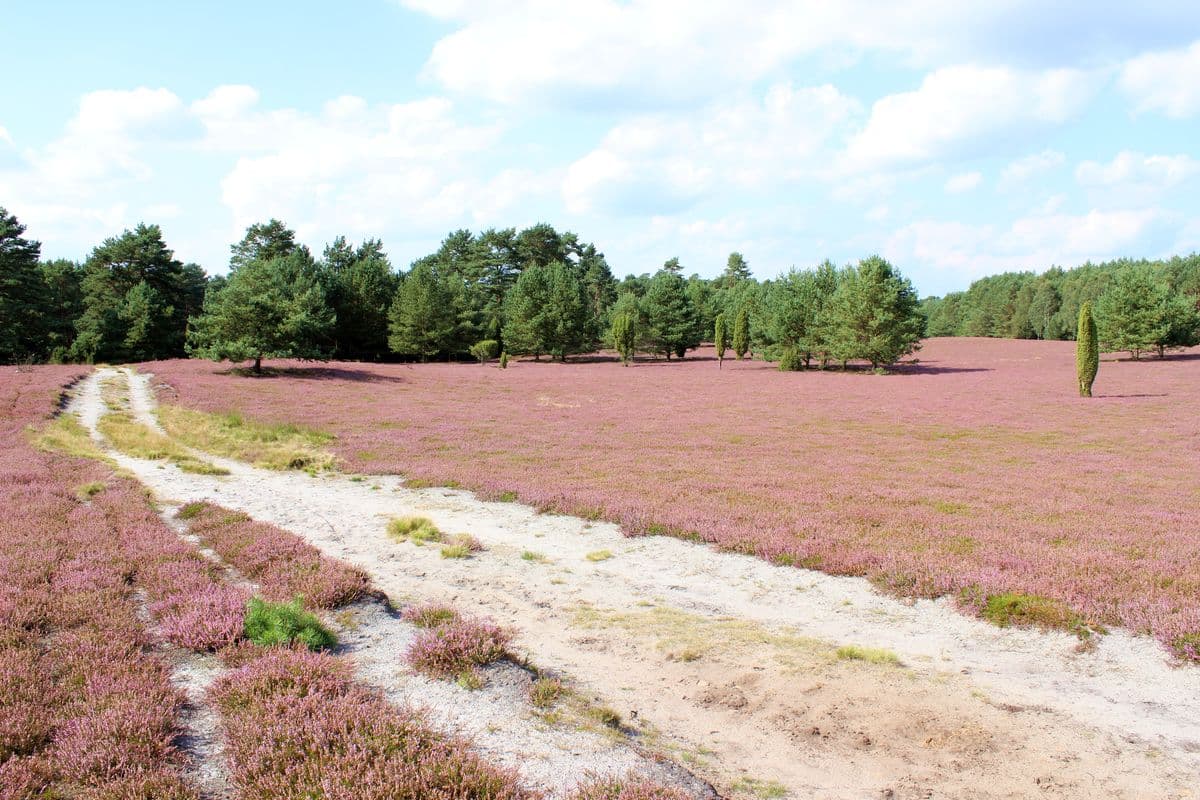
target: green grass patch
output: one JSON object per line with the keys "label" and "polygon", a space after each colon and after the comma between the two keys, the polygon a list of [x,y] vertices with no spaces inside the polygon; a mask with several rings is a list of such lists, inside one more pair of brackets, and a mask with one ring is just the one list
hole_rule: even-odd
{"label": "green grass patch", "polygon": [[861,661],[873,664],[886,665],[900,665],[900,660],[897,655],[887,649],[865,647],[854,645],[845,645],[836,649],[836,657],[842,660]]}
{"label": "green grass patch", "polygon": [[249,600],[243,629],[248,640],[261,646],[289,645],[295,642],[301,642],[311,650],[330,649],[337,644],[336,636],[324,626],[316,616],[304,610],[299,599],[286,603],[271,603],[256,597]]}
{"label": "green grass patch", "polygon": [[100,449],[80,422],[79,418],[74,413],[61,413],[40,430],[27,429],[35,446],[42,450],[64,454],[76,457],[90,459],[112,464],[112,460]]}
{"label": "green grass patch", "polygon": [[427,542],[442,542],[442,533],[431,520],[425,517],[414,516],[392,519],[388,524],[387,533],[393,538],[399,541],[408,541],[421,546]]}
{"label": "green grass patch", "polygon": [[103,483],[98,481],[94,481],[80,485],[75,488],[75,495],[82,501],[86,501],[103,491],[107,486]]}
{"label": "green grass patch", "polygon": [[775,800],[789,796],[785,786],[775,781],[762,780],[747,776],[743,776],[730,787],[731,791],[735,794],[748,795],[766,800]]}
{"label": "green grass patch", "polygon": [[176,515],[177,518],[184,521],[194,519],[209,506],[203,502],[191,502],[181,506]]}
{"label": "green grass patch", "polygon": [[538,563],[544,563],[548,561],[547,557],[543,554],[536,551],[526,550],[521,553],[521,558],[526,561]]}
{"label": "green grass patch", "polygon": [[1097,632],[1102,633],[1103,629],[1088,622],[1079,614],[1060,601],[1047,597],[1010,592],[986,596],[980,613],[983,618],[1000,627],[1034,627],[1067,630],[1083,639]]}
{"label": "green grass patch", "polygon": [[325,449],[334,437],[326,433],[287,423],[273,424],[246,420],[236,412],[217,414],[198,411],[164,403],[158,410],[159,421],[168,434],[191,447],[221,456],[251,463],[262,468],[281,470],[331,471],[336,469],[336,457]]}
{"label": "green grass patch", "polygon": [[604,549],[603,550],[593,551],[585,555],[586,560],[593,562],[599,562],[607,560],[613,557],[613,554],[610,550]]}
{"label": "green grass patch", "polygon": [[467,546],[459,544],[455,544],[442,547],[439,553],[443,559],[466,559],[471,557],[472,553],[471,549]]}

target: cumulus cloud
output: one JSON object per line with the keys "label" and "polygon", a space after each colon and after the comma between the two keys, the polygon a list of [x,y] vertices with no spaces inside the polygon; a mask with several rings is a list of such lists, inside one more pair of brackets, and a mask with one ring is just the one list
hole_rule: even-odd
{"label": "cumulus cloud", "polygon": [[983,178],[982,173],[978,171],[971,171],[964,173],[960,173],[949,178],[944,185],[944,190],[950,194],[959,194],[971,191],[978,187],[981,183]]}
{"label": "cumulus cloud", "polygon": [[1200,111],[1200,39],[1186,48],[1147,53],[1125,62],[1119,77],[1119,86],[1131,98],[1137,111],[1159,111],[1169,117],[1181,119],[1193,116]]}
{"label": "cumulus cloud", "polygon": [[1084,214],[1049,213],[1020,217],[1007,226],[988,224],[977,225],[950,221],[921,220],[902,227],[891,236],[884,252],[899,263],[931,268],[944,274],[943,284],[961,285],[964,281],[1007,270],[1043,270],[1054,264],[1073,265],[1089,260],[1101,260],[1128,253],[1155,254],[1153,239],[1170,225],[1169,215],[1157,208],[1144,209],[1092,210]]}
{"label": "cumulus cloud", "polygon": [[1110,162],[1083,161],[1076,169],[1076,177],[1080,184],[1086,186],[1126,187],[1133,186],[1162,189],[1173,187],[1197,174],[1200,169],[1200,162],[1187,155],[1166,156],[1160,155],[1147,156],[1136,151],[1122,151]]}
{"label": "cumulus cloud", "polygon": [[1000,182],[1002,186],[1010,186],[1021,183],[1034,176],[1054,169],[1065,163],[1066,157],[1062,152],[1051,150],[1045,150],[1038,153],[1032,154],[1016,159],[1008,164],[1001,173]]}
{"label": "cumulus cloud", "polygon": [[967,4],[950,0],[918,0],[898,5],[859,0],[830,3],[819,0],[716,0],[698,4],[675,0],[577,0],[567,3],[550,0],[401,0],[404,6],[457,26],[436,43],[424,67],[427,75],[449,89],[507,103],[626,106],[701,103],[723,91],[774,76],[800,58],[814,56],[852,62],[866,52],[883,52],[911,65],[930,68],[972,59],[1037,68],[1109,61],[1132,55],[1127,49],[1179,45],[1200,20],[1200,11],[1164,0],[1145,0],[1137,4],[1071,2],[1049,7],[1034,0],[1015,0],[993,4]]}
{"label": "cumulus cloud", "polygon": [[1025,137],[1031,128],[1043,128],[1061,123],[1078,114],[1099,88],[1100,75],[1072,69],[1028,72],[997,66],[958,65],[937,70],[927,75],[918,89],[886,96],[875,103],[865,127],[850,141],[844,158],[848,169],[874,169],[976,155],[994,148],[1001,137],[1007,140]]}
{"label": "cumulus cloud", "polygon": [[673,213],[719,187],[727,190],[779,184],[824,166],[816,158],[829,139],[861,111],[859,104],[830,85],[797,88],[788,82],[771,86],[760,99],[715,104],[693,115],[661,114],[636,116],[612,128],[598,147],[569,165],[563,184],[563,193],[568,209],[576,213],[597,210],[626,214]]}

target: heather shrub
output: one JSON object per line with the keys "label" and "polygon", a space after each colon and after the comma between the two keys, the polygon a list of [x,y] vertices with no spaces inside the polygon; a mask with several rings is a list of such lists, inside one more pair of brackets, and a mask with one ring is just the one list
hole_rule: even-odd
{"label": "heather shrub", "polygon": [[665,787],[646,779],[635,776],[630,776],[624,779],[608,778],[591,780],[580,785],[568,795],[568,800],[688,800],[689,795],[678,789]]}
{"label": "heather shrub", "polygon": [[151,611],[159,619],[160,633],[173,644],[198,652],[215,652],[233,644],[244,635],[247,615],[247,594],[238,588],[211,584],[194,592],[175,594],[151,607]]}
{"label": "heather shrub", "polygon": [[335,635],[322,625],[316,616],[304,610],[298,599],[288,603],[272,603],[256,598],[251,598],[247,605],[244,620],[244,632],[247,639],[260,646],[290,645],[294,642],[303,643],[309,650],[321,650],[333,648],[337,642]]}
{"label": "heather shrub", "polygon": [[402,619],[421,628],[434,628],[460,620],[460,613],[449,605],[434,603],[424,604],[406,607],[401,613]]}
{"label": "heather shrub", "polygon": [[420,546],[427,542],[438,542],[442,540],[442,533],[431,520],[425,517],[404,517],[391,520],[388,525],[388,534],[399,541],[409,541]]}
{"label": "heather shrub", "polygon": [[221,712],[232,781],[248,797],[294,800],[393,800],[397,798],[473,798],[507,800],[525,797],[513,773],[492,767],[473,754],[466,743],[435,733],[418,713],[393,707],[376,692],[351,681],[349,665],[330,655],[296,650],[275,650],[219,679],[209,694]]}
{"label": "heather shrub", "polygon": [[464,673],[474,673],[478,667],[500,660],[506,655],[506,649],[511,637],[509,633],[491,623],[477,620],[459,618],[422,631],[415,637],[406,654],[406,660],[417,671],[435,678],[456,678]]}

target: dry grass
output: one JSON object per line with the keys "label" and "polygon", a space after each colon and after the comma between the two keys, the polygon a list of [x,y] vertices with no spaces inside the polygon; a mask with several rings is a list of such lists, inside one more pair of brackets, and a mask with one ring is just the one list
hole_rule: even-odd
{"label": "dry grass", "polygon": [[210,475],[228,475],[228,471],[196,457],[175,441],[138,422],[126,412],[111,412],[101,417],[97,424],[97,429],[115,449],[129,456],[153,460],[168,460],[185,472]]}
{"label": "dry grass", "polygon": [[75,414],[64,413],[57,416],[40,430],[29,429],[30,436],[35,446],[44,451],[57,453],[104,462],[115,466],[114,462],[101,450],[90,436]]}
{"label": "dry grass", "polygon": [[333,439],[331,435],[292,424],[270,424],[246,420],[238,413],[219,414],[202,412],[162,403],[158,410],[159,421],[170,436],[195,449],[250,463],[262,468],[277,470],[303,469],[312,472],[336,470],[336,456],[324,449]]}
{"label": "dry grass", "polygon": [[897,655],[889,650],[878,648],[864,647],[856,645],[846,645],[836,649],[836,655],[840,660],[859,661],[879,665],[890,665],[897,666],[901,664],[900,660]]}
{"label": "dry grass", "polygon": [[441,532],[432,521],[425,517],[404,517],[392,519],[389,523],[387,529],[389,536],[399,541],[407,541],[419,546],[429,542],[442,542],[443,536]]}

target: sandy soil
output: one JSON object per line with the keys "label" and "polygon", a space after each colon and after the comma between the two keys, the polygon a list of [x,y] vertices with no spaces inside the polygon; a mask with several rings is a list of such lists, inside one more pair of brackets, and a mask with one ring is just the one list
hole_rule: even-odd
{"label": "sandy soil", "polygon": [[[615,526],[538,513],[516,504],[486,503],[456,490],[408,490],[397,476],[322,476],[269,472],[214,457],[233,474],[224,478],[190,475],[156,463],[121,460],[161,497],[182,502],[205,498],[292,530],[328,552],[368,570],[379,587],[394,598],[444,598],[516,627],[520,644],[540,666],[564,673],[621,713],[664,752],[675,755],[726,792],[768,796],[779,786],[797,797],[1200,798],[1200,671],[1174,666],[1156,642],[1117,631],[1102,638],[1092,652],[1077,652],[1077,640],[1065,634],[1000,629],[961,615],[945,601],[905,602],[877,594],[866,582],[771,564],[668,538],[625,538]],[[388,517],[426,515],[448,532],[469,531],[489,548],[471,560],[442,560],[436,548],[394,543],[383,533]],[[850,644],[888,649],[898,657],[898,666],[837,658],[836,647]],[[102,408],[95,377],[84,384],[72,407],[91,428]],[[149,375],[131,380],[135,411],[150,420],[153,402]],[[612,553],[606,560],[587,559],[601,550]]]}

